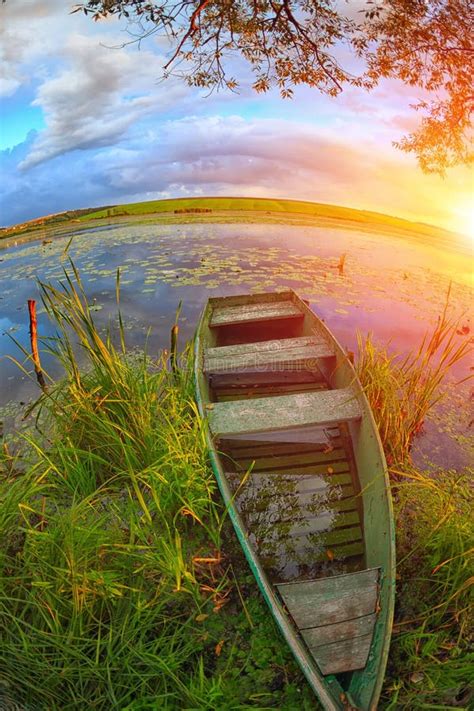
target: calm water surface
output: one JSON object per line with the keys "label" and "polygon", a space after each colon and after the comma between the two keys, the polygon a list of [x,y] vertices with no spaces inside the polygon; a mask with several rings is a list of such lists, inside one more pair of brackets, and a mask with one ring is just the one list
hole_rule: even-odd
{"label": "calm water surface", "polygon": [[[443,308],[448,287],[452,283],[449,313],[462,317],[462,324],[471,329],[470,313],[469,262],[465,255],[444,252],[414,240],[341,229],[264,224],[124,225],[94,228],[75,235],[68,252],[79,269],[99,326],[115,320],[115,277],[118,266],[122,276],[121,306],[126,319],[129,346],[141,346],[148,337],[148,352],[152,354],[169,345],[169,333],[179,301],[183,301],[180,336],[183,342],[192,336],[201,308],[208,297],[288,287],[295,288],[327,323],[342,344],[352,350],[356,350],[356,331],[373,332],[375,340],[401,352],[418,345],[425,331],[434,325]],[[69,262],[63,253],[70,237],[63,236],[46,245],[38,241],[0,251],[0,391],[1,416],[7,427],[14,415],[19,420],[23,403],[38,393],[36,388],[6,356],[22,357],[11,336],[29,349],[27,299],[39,297],[36,278],[57,284]],[[468,375],[472,362],[458,365],[448,386],[448,399],[438,408],[416,445],[416,460],[459,468],[469,461],[468,425],[472,418],[468,406],[470,385],[457,386],[454,382]],[[39,334],[46,337],[54,332],[42,308],[38,309]],[[60,375],[56,367],[44,356],[43,365],[52,376]],[[337,263],[341,254],[347,254],[343,276],[338,274]]]}

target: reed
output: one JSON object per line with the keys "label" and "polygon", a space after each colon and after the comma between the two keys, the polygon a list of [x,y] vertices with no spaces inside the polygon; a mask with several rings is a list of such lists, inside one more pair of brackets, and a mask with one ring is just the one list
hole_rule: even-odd
{"label": "reed", "polygon": [[471,642],[474,632],[473,604],[474,578],[474,541],[472,471],[461,473],[446,470],[429,476],[410,467],[398,472],[399,480],[394,495],[397,538],[397,608],[384,696],[386,709],[470,709],[474,700],[472,677],[474,658]]}
{"label": "reed", "polygon": [[[35,406],[38,429],[25,436],[22,459],[14,459],[5,451],[0,460],[0,706],[34,709],[126,709],[169,708],[222,709],[233,698],[233,708],[246,708],[272,701],[282,708],[308,707],[311,696],[258,598],[241,603],[229,562],[234,545],[230,527],[215,491],[215,481],[208,466],[204,434],[193,400],[189,351],[183,355],[181,368],[168,372],[165,359],[127,353],[122,321],[117,334],[98,332],[79,276],[72,265],[59,287],[41,283],[43,302],[58,331],[43,345],[62,362],[65,377],[42,394]],[[246,590],[245,573],[234,571],[240,580],[240,595]],[[78,352],[85,367],[78,368]]]}
{"label": "reed", "polygon": [[379,430],[393,483],[392,489],[396,522],[397,560],[397,599],[394,628],[382,706],[386,710],[438,709],[469,709],[474,701],[472,681],[473,655],[468,646],[473,634],[474,547],[472,472],[437,471],[427,472],[417,470],[411,462],[410,449],[430,410],[442,397],[441,385],[453,366],[471,352],[470,342],[456,320],[447,316],[450,290],[448,290],[445,307],[433,331],[425,336],[417,350],[404,356],[389,354],[386,348],[375,345],[371,336],[359,337],[358,374],[368,398]]}
{"label": "reed", "polygon": [[358,334],[358,346],[357,371],[372,409],[389,466],[394,469],[409,464],[411,447],[415,436],[421,431],[428,412],[444,397],[440,387],[453,366],[473,351],[467,335],[459,333],[459,321],[447,316],[450,292],[449,287],[444,309],[433,331],[424,336],[418,349],[405,355],[389,354],[386,348],[375,344],[371,333],[364,337]]}
{"label": "reed", "polygon": [[[154,360],[144,353],[128,353],[120,314],[118,333],[98,332],[79,275],[72,266],[59,287],[41,284],[44,305],[57,327],[57,336],[44,344],[62,363],[65,375],[61,382],[49,386],[36,403],[37,429],[25,436],[22,457],[4,449],[0,462],[0,706],[65,711],[85,708],[142,710],[149,709],[315,709],[315,701],[271,620],[241,553],[219,499],[207,460],[203,429],[193,401],[189,350],[182,357],[180,367],[169,373],[164,356]],[[468,708],[470,703],[468,680],[473,661],[466,648],[473,628],[469,608],[472,597],[472,491],[465,476],[445,471],[429,477],[408,464],[410,444],[437,393],[440,377],[463,353],[445,319],[440,319],[436,333],[414,355],[398,360],[366,340],[360,374],[370,399],[381,404],[377,414],[387,451],[391,455],[397,525],[398,588],[396,619],[382,709]],[[410,401],[411,388],[423,389],[416,403]],[[403,417],[397,399],[414,410]],[[80,369],[76,355],[80,350],[85,366]],[[427,382],[423,363],[433,371]],[[120,278],[116,284],[119,303]]]}

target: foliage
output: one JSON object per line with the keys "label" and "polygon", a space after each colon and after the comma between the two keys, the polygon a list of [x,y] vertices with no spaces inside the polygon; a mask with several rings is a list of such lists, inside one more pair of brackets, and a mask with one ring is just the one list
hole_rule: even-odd
{"label": "foliage", "polygon": [[[242,57],[250,66],[254,74],[253,89],[263,93],[276,84],[284,98],[292,97],[294,85],[305,84],[331,96],[336,96],[347,86],[373,89],[383,78],[394,78],[422,91],[422,96],[416,108],[424,112],[420,128],[397,143],[403,151],[415,152],[424,171],[441,172],[455,164],[472,160],[469,144],[470,116],[473,104],[471,85],[473,48],[471,40],[469,0],[367,0],[359,12],[332,0],[280,0],[222,2],[215,0],[187,0],[155,3],[148,0],[88,0],[75,7],[96,20],[115,14],[137,24],[131,34],[139,39],[152,34],[168,35],[171,55],[164,68],[164,76],[174,73],[183,76],[190,85],[212,88],[224,86],[234,91],[238,86],[237,78],[228,74],[230,62],[235,55]],[[361,61],[363,67],[358,75],[354,71]],[[348,50],[349,58],[344,63],[341,58]]]}
{"label": "foliage", "polygon": [[450,289],[449,287],[445,308],[433,332],[425,335],[417,351],[408,353],[405,357],[389,355],[386,349],[375,345],[370,334],[364,339],[358,336],[359,351],[357,369],[377,425],[389,467],[394,468],[403,466],[409,462],[411,446],[414,438],[421,430],[429,410],[441,399],[440,386],[452,366],[472,351],[469,338],[458,329],[458,322],[447,317]]}
{"label": "foliage", "polygon": [[474,698],[473,654],[470,645],[474,636],[473,609],[474,572],[472,543],[474,539],[472,471],[462,474],[448,471],[426,476],[410,467],[398,473],[400,480],[394,490],[397,539],[397,599],[395,622],[385,688],[383,708],[394,710],[470,708]]}
{"label": "foliage", "polygon": [[[21,459],[5,447],[0,460],[0,707],[72,710],[80,708],[140,710],[162,708],[218,709],[227,708],[313,708],[312,695],[249,581],[244,562],[235,573],[230,563],[233,541],[225,513],[215,496],[215,481],[207,463],[205,440],[192,397],[190,368],[171,375],[163,359],[153,362],[143,355],[124,355],[123,328],[116,345],[97,331],[80,280],[67,277],[59,288],[42,284],[44,304],[58,327],[58,336],[48,343],[65,368],[65,379],[42,396],[37,405],[39,433],[26,435],[26,451]],[[78,347],[86,354],[87,369],[80,372],[74,354]]]}
{"label": "foliage", "polygon": [[[42,285],[44,302],[59,331],[49,345],[65,367],[65,379],[39,399],[38,433],[26,436],[27,452],[17,459],[5,448],[0,458],[0,707],[43,708],[66,711],[80,708],[146,710],[157,709],[309,709],[317,708],[312,692],[293,662],[261,598],[215,492],[215,483],[207,461],[202,427],[194,407],[188,365],[173,376],[166,368],[164,359],[153,361],[142,354],[126,354],[122,328],[116,340],[97,332],[78,273],[75,282],[68,275],[60,288]],[[396,471],[399,481],[394,485],[398,561],[396,622],[381,709],[469,708],[472,659],[467,646],[472,635],[472,490],[466,477],[449,471],[428,477],[407,466]],[[73,353],[78,346],[87,356],[88,369],[80,371]],[[384,357],[379,376],[391,378]]]}

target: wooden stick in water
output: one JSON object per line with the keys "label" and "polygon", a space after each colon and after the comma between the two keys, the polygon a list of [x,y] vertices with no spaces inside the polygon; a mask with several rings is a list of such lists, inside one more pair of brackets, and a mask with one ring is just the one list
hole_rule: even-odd
{"label": "wooden stick in water", "polygon": [[37,343],[37,330],[36,307],[36,300],[28,300],[28,305],[30,325],[30,339],[32,355],[37,380],[42,390],[46,393],[47,389],[45,379],[42,371]]}
{"label": "wooden stick in water", "polygon": [[175,375],[178,371],[177,360],[177,352],[178,338],[179,328],[177,324],[174,324],[171,330],[171,339],[170,362],[172,371]]}

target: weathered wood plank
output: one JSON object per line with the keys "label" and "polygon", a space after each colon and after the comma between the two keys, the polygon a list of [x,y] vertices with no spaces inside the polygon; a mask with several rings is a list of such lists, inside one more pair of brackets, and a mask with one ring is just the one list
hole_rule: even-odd
{"label": "weathered wood plank", "polygon": [[243,501],[247,509],[256,512],[267,512],[270,520],[275,524],[293,522],[293,533],[298,526],[302,533],[324,532],[325,530],[360,524],[360,518],[358,510],[340,511],[326,507],[317,494],[303,502],[297,494],[291,494],[284,500],[277,496],[273,499],[262,500],[241,496],[239,503]]}
{"label": "weathered wood plank", "polygon": [[[272,477],[276,483],[282,474],[298,479],[303,476],[310,476],[314,481],[314,491],[318,488],[322,490],[327,490],[332,486],[343,486],[341,487],[351,486],[353,492],[352,481],[352,477],[348,471],[331,475],[325,478],[317,471],[317,467],[309,467],[303,470],[288,471],[287,469],[282,470],[251,470],[250,476],[253,478],[262,477]],[[243,469],[239,472],[232,473],[242,478],[248,471]]]}
{"label": "weathered wood plank", "polygon": [[[302,512],[310,512],[312,507],[316,504],[320,504],[321,515],[329,515],[332,511],[336,514],[343,512],[347,512],[351,514],[357,515],[357,522],[360,522],[360,516],[355,498],[351,497],[329,502],[325,500],[321,502],[318,490],[299,493],[297,490],[294,494],[298,499],[299,507]],[[271,505],[271,495],[265,498],[260,497],[254,507],[264,510]]]}
{"label": "weathered wood plank", "polygon": [[328,387],[326,382],[320,371],[316,369],[309,370],[301,368],[288,370],[282,369],[274,370],[266,369],[262,371],[234,372],[211,373],[209,376],[209,381],[213,390],[225,387],[257,387],[261,385],[272,386],[279,386],[288,384],[307,383],[324,383]]}
{"label": "weathered wood plank", "polygon": [[[239,441],[238,443],[233,442],[229,448],[228,454],[234,459],[238,460],[245,457],[249,458],[252,457],[256,459],[265,456],[282,456],[296,454],[303,454],[312,452],[317,453],[327,453],[327,445],[323,443],[318,443],[314,444],[310,443],[296,444],[292,442],[259,442],[247,443]],[[338,440],[336,440],[331,451],[336,452],[344,452]]]}
{"label": "weathered wood plank", "polygon": [[362,540],[362,531],[360,525],[348,528],[336,528],[335,530],[329,531],[320,535],[319,539],[327,549],[338,545],[347,544],[360,541]]}
{"label": "weathered wood plank", "polygon": [[228,296],[210,297],[208,301],[209,305],[214,308],[219,307],[238,306],[252,304],[261,304],[285,302],[289,301],[294,303],[295,299],[299,300],[294,291],[290,289],[286,289],[272,292],[266,292],[250,293]]}
{"label": "weathered wood plank", "polygon": [[342,673],[365,668],[372,640],[372,633],[369,634],[340,641],[326,645],[317,647],[316,649],[310,649],[323,675]]}
{"label": "weathered wood plank", "polygon": [[288,609],[299,629],[311,628],[339,622],[374,613],[377,598],[379,569],[370,569],[347,575],[336,576],[312,581],[278,584],[277,587]]}
{"label": "weathered wood plank", "polygon": [[[325,532],[330,528],[334,528],[334,532],[341,527],[360,523],[359,519],[359,515],[357,511],[336,515],[332,512],[327,511],[315,517],[307,508],[306,510],[300,507],[298,510],[298,520],[293,524],[289,535],[293,536],[318,533],[321,533],[321,540],[325,542],[326,536]],[[279,523],[284,522],[287,518],[283,517],[274,522]],[[361,536],[357,538],[352,538],[348,540],[360,540]],[[354,531],[354,527],[346,530]],[[360,532],[360,526],[357,527]],[[336,541],[340,543],[345,541]],[[269,509],[270,513],[273,510]]]}
{"label": "weathered wood plank", "polygon": [[279,395],[327,389],[327,384],[321,381],[310,381],[306,383],[287,383],[283,384],[275,383],[263,383],[259,385],[254,385],[246,384],[235,387],[229,387],[213,388],[216,401],[221,402],[250,398],[267,397],[273,397]]}
{"label": "weathered wood plank", "polygon": [[307,581],[303,583],[295,582],[284,583],[278,584],[277,588],[292,590],[294,594],[307,596],[309,592],[323,598],[337,594],[341,594],[371,588],[378,583],[380,571],[380,568],[370,568],[351,574],[324,578],[315,580]]}
{"label": "weathered wood plank", "polygon": [[[276,550],[272,541],[272,547],[274,549],[270,554],[267,549],[267,543],[265,539],[260,540],[257,547],[258,552],[261,557],[263,565],[269,567],[273,565],[272,560],[279,557],[291,564],[292,560],[304,561],[305,565],[309,568],[322,564],[332,566],[336,569],[339,564],[349,565],[351,561],[355,561],[356,569],[363,566],[363,561],[364,547],[362,542],[353,543],[349,545],[336,547],[331,548],[329,556],[327,549],[315,547],[314,543],[303,537],[294,537],[289,543],[288,539],[282,540]],[[289,549],[291,552],[291,559],[288,553]]]}
{"label": "weathered wood plank", "polygon": [[336,453],[312,452],[270,456],[262,456],[256,452],[254,457],[235,457],[238,464],[246,469],[255,461],[254,469],[258,470],[263,469],[303,467],[307,465],[321,465],[321,473],[326,473],[330,474],[339,471],[348,471],[349,469],[343,450],[336,450]]}
{"label": "weathered wood plank", "polygon": [[[324,499],[327,507],[336,510],[348,510],[357,508],[352,480],[349,473],[334,475],[328,480],[320,476],[313,476],[285,474],[277,476],[273,473],[263,472],[258,472],[249,474],[241,491],[252,490],[254,497],[268,496],[270,498],[275,494],[275,487],[291,492],[298,496],[302,502],[318,494],[324,493]],[[226,476],[231,483],[234,490],[239,486],[245,473],[241,472],[227,472]]]}
{"label": "weathered wood plank", "polygon": [[302,630],[301,633],[307,645],[314,651],[321,646],[361,636],[372,634],[376,619],[375,612],[368,615],[340,622]]}
{"label": "weathered wood plank", "polygon": [[313,380],[305,382],[292,382],[290,377],[283,382],[279,383],[273,382],[260,382],[251,384],[238,382],[230,382],[226,385],[222,385],[213,388],[215,396],[219,399],[224,396],[236,394],[240,397],[252,397],[256,394],[265,394],[267,391],[269,395],[290,393],[293,391],[303,391],[321,388],[328,389],[327,382]]}
{"label": "weathered wood plank", "polygon": [[[332,562],[345,561],[350,558],[355,557],[362,557],[365,551],[363,541],[358,541],[345,545],[327,547],[323,552],[314,556],[314,560],[318,562],[326,562],[329,560]],[[293,540],[304,540],[296,538]]]}
{"label": "weathered wood plank", "polygon": [[334,354],[334,349],[327,345],[327,341],[321,336],[305,336],[301,337],[276,339],[246,343],[228,346],[210,347],[204,350],[204,357],[210,360],[217,358],[222,359],[230,357],[253,354],[260,354],[268,352],[273,353],[281,350],[298,349],[306,346],[319,345],[325,345],[331,349],[331,353]]}
{"label": "weathered wood plank", "polygon": [[255,322],[267,321],[294,318],[303,318],[303,314],[296,304],[290,301],[279,301],[281,302],[269,303],[244,304],[236,306],[225,306],[221,307],[217,306],[213,310],[209,325],[211,328],[229,325],[234,325]]}
{"label": "weathered wood plank", "polygon": [[[328,531],[318,531],[318,542],[325,546],[325,548],[330,548],[360,541],[362,540],[362,531],[359,525],[354,527],[337,529]],[[288,535],[294,537],[313,534],[313,532],[308,530],[293,530],[293,528]]]}
{"label": "weathered wood plank", "polygon": [[318,359],[334,357],[334,350],[327,345],[319,343],[296,348],[281,349],[272,351],[255,352],[229,356],[204,356],[204,371],[211,374],[226,373],[252,372],[266,370],[274,370],[278,372],[282,370],[296,370],[305,369],[311,371],[318,371]]}
{"label": "weathered wood plank", "polygon": [[358,420],[361,416],[360,407],[353,389],[349,387],[343,389],[279,396],[278,397],[220,403],[215,403],[209,411],[209,422],[211,430],[214,434],[222,436],[255,432],[267,432],[273,430],[283,430],[314,425],[325,425],[342,421]]}
{"label": "weathered wood plank", "polygon": [[339,439],[339,430],[338,426],[320,427],[315,426],[297,430],[287,430],[283,432],[251,433],[247,434],[234,435],[226,441],[226,438],[221,438],[221,444],[234,450],[242,446],[259,446],[263,444],[286,445],[290,444],[295,445],[305,444],[341,446],[341,442]]}

